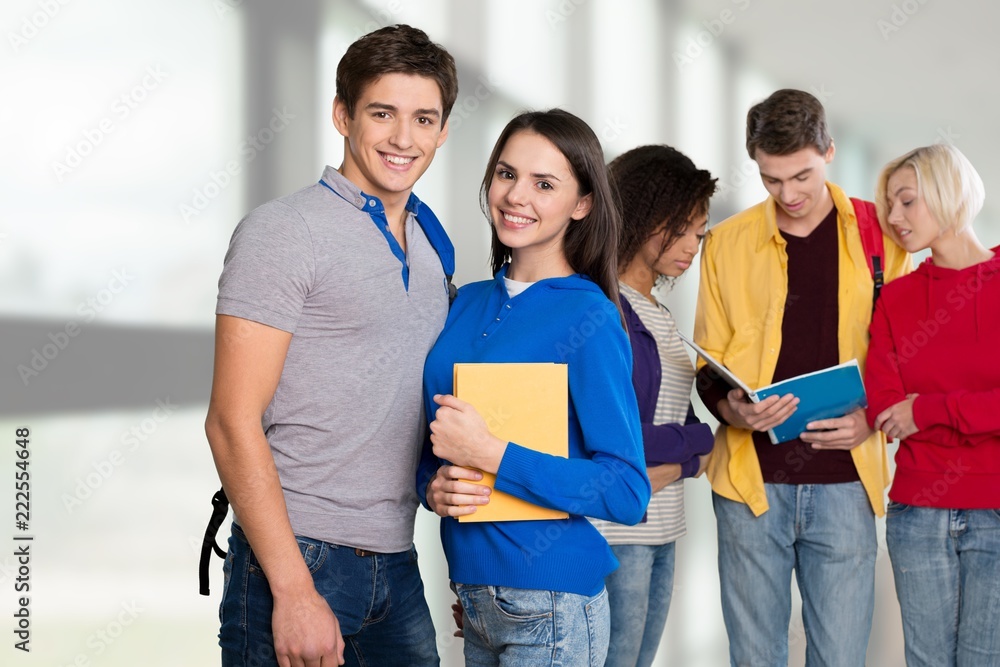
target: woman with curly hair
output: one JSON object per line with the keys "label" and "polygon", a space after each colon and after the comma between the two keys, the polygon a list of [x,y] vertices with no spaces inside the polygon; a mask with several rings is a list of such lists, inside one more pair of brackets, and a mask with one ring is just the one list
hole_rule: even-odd
{"label": "woman with curly hair", "polygon": [[650,666],[658,647],[670,604],[673,582],[675,541],[685,533],[682,479],[700,474],[702,457],[713,448],[712,429],[695,418],[689,398],[695,371],[669,310],[652,295],[655,285],[678,278],[691,266],[706,230],[710,197],[716,190],[716,180],[676,149],[661,144],[633,148],[609,164],[609,178],[618,190],[622,213],[618,258],[620,295],[633,351],[633,385],[638,399],[647,472],[654,492],[644,522],[632,527],[605,521],[593,521],[609,543],[621,566],[606,579],[611,613],[611,641],[606,666]]}

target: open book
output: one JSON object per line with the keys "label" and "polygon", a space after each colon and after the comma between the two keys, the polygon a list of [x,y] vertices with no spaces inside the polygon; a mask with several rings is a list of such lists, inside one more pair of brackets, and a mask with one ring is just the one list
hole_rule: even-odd
{"label": "open book", "polygon": [[856,359],[831,367],[778,382],[755,390],[751,389],[725,366],[684,335],[678,333],[681,339],[695,350],[717,374],[733,387],[742,389],[753,403],[757,403],[770,396],[792,394],[800,401],[795,411],[781,424],[767,431],[773,445],[796,438],[806,430],[806,424],[817,420],[841,417],[860,408],[867,407],[867,399],[858,363]]}

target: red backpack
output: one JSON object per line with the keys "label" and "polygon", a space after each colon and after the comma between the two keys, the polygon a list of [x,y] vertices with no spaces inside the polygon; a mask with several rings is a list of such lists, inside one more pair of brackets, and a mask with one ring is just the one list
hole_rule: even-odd
{"label": "red backpack", "polygon": [[851,198],[857,220],[862,244],[865,254],[866,261],[871,272],[874,284],[873,293],[873,310],[884,282],[884,248],[882,232],[878,220],[875,205],[871,202],[855,198]]}

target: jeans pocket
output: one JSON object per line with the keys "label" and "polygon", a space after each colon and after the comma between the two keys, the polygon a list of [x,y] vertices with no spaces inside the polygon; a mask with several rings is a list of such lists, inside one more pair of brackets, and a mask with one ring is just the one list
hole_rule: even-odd
{"label": "jeans pocket", "polygon": [[329,547],[326,543],[313,539],[296,536],[296,541],[310,574],[315,574],[323,564],[326,559]]}
{"label": "jeans pocket", "polygon": [[890,516],[897,516],[910,510],[913,507],[910,505],[890,500],[887,505],[886,512],[887,517]]}
{"label": "jeans pocket", "polygon": [[554,608],[553,595],[550,591],[501,587],[492,587],[492,603],[502,615],[512,620],[527,621],[541,620],[552,617]]}
{"label": "jeans pocket", "polygon": [[229,549],[224,560],[223,571],[224,578],[222,592],[219,607],[219,614],[220,624],[223,620],[223,609],[229,589],[231,580],[234,563],[234,555],[232,549]]}
{"label": "jeans pocket", "polygon": [[606,587],[585,605],[585,609],[590,645],[590,666],[595,667],[600,667],[605,664],[610,642],[610,614]]}
{"label": "jeans pocket", "polygon": [[[315,574],[322,566],[326,559],[330,546],[326,543],[309,538],[295,536],[297,545],[310,574]],[[266,579],[265,573],[251,547],[250,549],[248,567],[250,574],[261,578]]]}

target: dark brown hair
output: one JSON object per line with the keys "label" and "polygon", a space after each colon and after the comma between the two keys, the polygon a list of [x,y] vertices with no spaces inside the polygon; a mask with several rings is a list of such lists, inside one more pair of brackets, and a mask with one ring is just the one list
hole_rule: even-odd
{"label": "dark brown hair", "polygon": [[717,179],[712,177],[709,171],[697,168],[689,158],[679,151],[667,145],[646,145],[629,150],[612,161],[608,167],[609,177],[618,194],[622,221],[618,247],[618,269],[624,270],[650,236],[666,228],[661,254],[686,232],[691,215],[707,214],[710,199],[716,189]]}
{"label": "dark brown hair", "polygon": [[783,89],[775,92],[765,100],[751,107],[747,115],[746,138],[746,147],[751,159],[756,159],[755,154],[758,149],[770,155],[786,155],[808,147],[815,147],[821,155],[825,155],[832,142],[827,125],[824,108],[818,99],[805,91],[790,89]]}
{"label": "dark brown hair", "polygon": [[336,78],[336,95],[346,105],[349,115],[353,119],[356,105],[366,87],[385,74],[397,73],[423,76],[433,79],[439,86],[443,108],[442,124],[448,117],[458,95],[458,81],[454,59],[444,48],[432,42],[423,31],[404,24],[383,27],[364,36],[351,45],[338,64]]}
{"label": "dark brown hair", "polygon": [[[512,119],[503,130],[491,154],[480,190],[480,202],[487,219],[491,219],[488,197],[489,190],[500,155],[508,140],[518,132],[530,132],[540,135],[552,143],[566,159],[579,185],[579,196],[592,195],[592,204],[589,212],[583,219],[572,221],[564,234],[563,245],[567,261],[574,271],[587,276],[596,283],[610,300],[619,308],[616,261],[618,233],[620,222],[615,196],[608,180],[601,145],[593,130],[580,118],[562,109],[554,109],[546,111],[524,112]],[[511,257],[511,249],[500,241],[491,220],[491,263],[494,276]]]}

